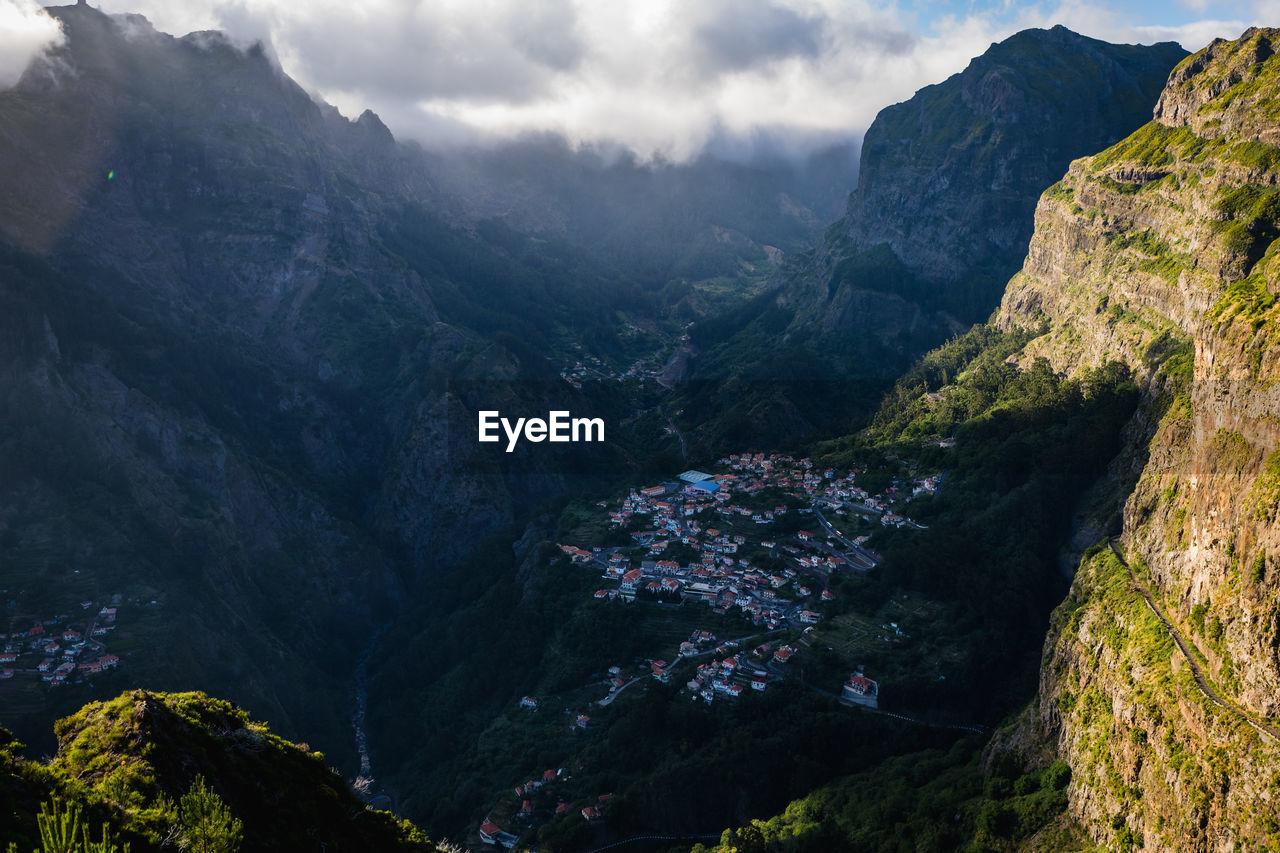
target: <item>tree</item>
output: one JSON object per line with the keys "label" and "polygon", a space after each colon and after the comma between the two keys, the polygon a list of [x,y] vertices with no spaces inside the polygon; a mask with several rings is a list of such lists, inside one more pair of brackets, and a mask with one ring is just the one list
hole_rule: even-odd
{"label": "tree", "polygon": [[207,787],[204,778],[200,775],[179,802],[179,819],[182,827],[181,840],[181,849],[198,853],[236,853],[242,841],[242,822],[231,814],[229,809],[216,793]]}
{"label": "tree", "polygon": [[[41,853],[129,853],[129,844],[119,846],[112,838],[108,824],[103,823],[101,840],[97,843],[91,840],[90,831],[87,825],[82,825],[79,805],[72,803],[62,808],[59,800],[55,798],[50,803],[42,804],[37,820],[41,838]],[[9,853],[17,853],[17,846],[11,843],[8,848]]]}

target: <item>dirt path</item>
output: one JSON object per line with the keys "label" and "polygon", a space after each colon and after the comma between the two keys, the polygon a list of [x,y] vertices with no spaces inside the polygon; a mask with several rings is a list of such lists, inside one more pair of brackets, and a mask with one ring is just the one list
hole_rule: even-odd
{"label": "dirt path", "polygon": [[1148,587],[1138,578],[1114,540],[1109,543],[1112,551],[1128,572],[1134,587],[1143,598],[1149,608],[1165,627],[1189,665],[1196,685],[1205,696],[1216,705],[1230,712],[1256,730],[1280,743],[1280,730],[1271,724],[1258,721],[1231,701],[1224,698],[1207,678],[1197,658],[1191,651],[1191,647],[1179,630],[1164,613],[1156,603]]}

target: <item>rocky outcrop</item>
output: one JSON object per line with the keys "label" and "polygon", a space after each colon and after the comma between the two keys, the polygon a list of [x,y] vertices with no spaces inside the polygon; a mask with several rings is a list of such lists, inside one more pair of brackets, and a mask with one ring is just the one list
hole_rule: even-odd
{"label": "rocky outcrop", "polygon": [[[999,317],[1001,325],[1043,329],[1022,357],[1046,357],[1062,372],[1118,358],[1136,368],[1148,388],[1140,477],[1125,505],[1121,551],[1134,574],[1106,549],[1087,557],[1049,635],[1031,728],[1072,765],[1071,809],[1097,840],[1110,848],[1141,844],[1148,850],[1270,849],[1276,844],[1280,818],[1274,769],[1280,744],[1266,729],[1280,714],[1280,591],[1278,505],[1280,498],[1280,331],[1280,268],[1274,242],[1280,234],[1280,155],[1274,46],[1280,30],[1250,30],[1234,42],[1217,41],[1175,68],[1150,124],[1101,154],[1074,162],[1065,178],[1042,196],[1025,265],[1006,290]],[[1175,635],[1183,641],[1197,666],[1176,646]]]}
{"label": "rocky outcrop", "polygon": [[[823,304],[840,305],[846,290],[895,293],[917,304],[927,315],[943,309],[967,323],[985,318],[997,301],[1004,283],[1019,266],[1031,235],[1036,199],[1072,159],[1111,144],[1143,123],[1170,69],[1186,52],[1173,43],[1145,47],[1113,45],[1089,39],[1059,26],[1049,30],[1027,30],[997,44],[948,81],[921,89],[911,100],[883,109],[867,132],[862,149],[859,186],[851,196],[845,218],[831,229],[816,255],[820,262],[805,279],[811,293],[797,301],[798,311],[821,313]],[[887,246],[905,275],[901,282],[879,280],[859,257],[878,246]],[[861,331],[857,315],[849,315],[832,326],[845,331]]]}

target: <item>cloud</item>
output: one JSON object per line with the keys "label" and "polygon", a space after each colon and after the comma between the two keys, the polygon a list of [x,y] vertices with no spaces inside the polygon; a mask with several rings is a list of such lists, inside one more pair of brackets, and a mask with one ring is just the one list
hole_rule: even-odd
{"label": "cloud", "polygon": [[714,0],[693,6],[691,10],[693,51],[694,60],[708,75],[713,76],[727,72],[736,72],[771,64],[789,58],[812,60],[821,53],[824,31],[829,19],[823,14],[808,14],[770,2],[744,6],[729,0]]}
{"label": "cloud", "polygon": [[0,0],[0,89],[6,89],[15,85],[32,60],[51,47],[61,43],[63,36],[59,24],[43,12],[41,6],[34,0]]}
{"label": "cloud", "polygon": [[161,30],[181,34],[194,29],[225,28],[236,41],[259,39],[269,42],[286,73],[351,116],[371,107],[400,138],[411,137],[430,145],[451,140],[509,136],[529,131],[561,132],[575,142],[623,141],[643,156],[657,153],[675,159],[696,155],[709,139],[750,138],[764,127],[777,139],[789,133],[797,140],[858,138],[880,109],[957,72],[991,44],[1027,27],[1061,23],[1084,34],[1113,41],[1148,43],[1171,38],[1194,50],[1215,36],[1237,37],[1248,21],[1184,21],[1186,7],[1165,26],[1103,4],[1067,0],[1029,4],[1000,0],[946,4],[947,15],[925,0],[513,0],[294,0],[100,0],[104,11],[145,13]]}

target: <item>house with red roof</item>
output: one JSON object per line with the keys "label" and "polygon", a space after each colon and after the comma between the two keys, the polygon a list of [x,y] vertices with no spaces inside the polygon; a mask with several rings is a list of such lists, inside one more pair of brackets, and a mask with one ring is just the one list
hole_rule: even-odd
{"label": "house with red roof", "polygon": [[841,698],[846,701],[873,708],[878,708],[878,683],[866,677],[860,672],[850,676],[843,688]]}
{"label": "house with red roof", "polygon": [[642,569],[634,569],[625,573],[622,578],[620,585],[620,589],[625,592],[634,592],[637,586],[642,580],[644,575]]}
{"label": "house with red roof", "polygon": [[479,829],[479,833],[482,841],[486,844],[494,845],[498,843],[498,836],[502,834],[503,830],[496,824],[489,820],[485,820],[481,825]]}

